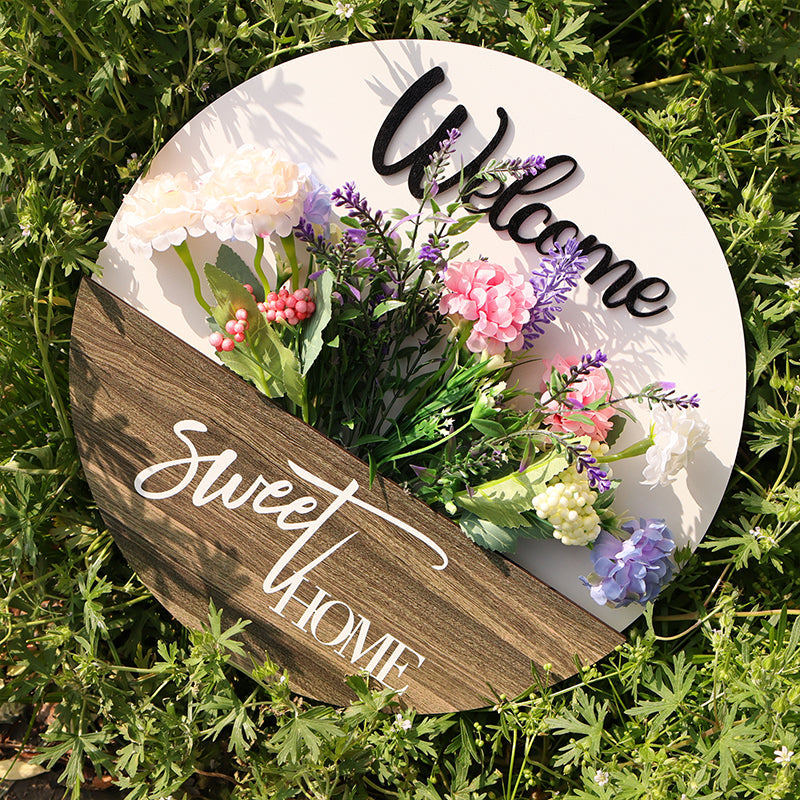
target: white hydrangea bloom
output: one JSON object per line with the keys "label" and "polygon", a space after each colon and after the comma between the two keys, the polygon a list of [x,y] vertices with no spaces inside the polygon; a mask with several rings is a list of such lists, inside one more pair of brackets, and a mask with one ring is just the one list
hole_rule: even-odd
{"label": "white hydrangea bloom", "polygon": [[652,486],[659,485],[665,486],[670,484],[689,463],[694,452],[709,441],[709,426],[696,409],[669,409],[658,407],[653,412],[653,444],[645,453],[647,464],[643,471],[643,484]]}
{"label": "white hydrangea bloom", "polygon": [[592,506],[597,497],[597,493],[591,490],[586,473],[579,474],[573,465],[559,474],[557,482],[547,487],[545,491],[536,496],[532,502],[533,507],[539,517],[548,521],[554,528],[553,536],[564,544],[580,546],[588,544],[596,539],[601,530],[599,517]]}
{"label": "white hydrangea bloom", "polygon": [[123,200],[118,226],[119,232],[135,253],[150,258],[152,250],[165,251],[171,246],[181,244],[190,236],[198,236],[205,233],[201,217],[201,208],[195,186],[185,173],[165,173],[139,181]]}
{"label": "white hydrangea bloom", "polygon": [[262,149],[252,145],[244,145],[236,151],[222,156],[213,163],[210,171],[200,177],[200,189],[203,206],[203,223],[206,229],[223,241],[234,239],[247,242],[255,236],[269,236],[274,232],[283,237],[290,235],[293,227],[298,223],[303,212],[304,200],[311,186],[309,174],[293,162],[283,159],[272,149]]}

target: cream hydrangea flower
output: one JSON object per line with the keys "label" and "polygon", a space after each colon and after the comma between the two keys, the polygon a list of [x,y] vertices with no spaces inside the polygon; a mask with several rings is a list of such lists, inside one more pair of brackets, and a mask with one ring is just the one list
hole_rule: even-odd
{"label": "cream hydrangea flower", "polygon": [[689,463],[694,452],[709,441],[709,426],[696,409],[669,409],[658,407],[653,410],[653,444],[645,453],[647,464],[643,471],[643,484],[652,486],[659,485],[665,486],[670,484]]}
{"label": "cream hydrangea flower", "polygon": [[200,190],[203,206],[203,223],[207,231],[214,234],[222,241],[233,239],[248,241],[254,236],[266,237],[274,232],[283,237],[289,235],[303,213],[304,200],[310,188],[310,178],[297,164],[281,158],[273,149],[262,149],[252,145],[243,145],[237,151],[223,155],[213,163],[210,171],[200,177]]}
{"label": "cream hydrangea flower", "polygon": [[195,186],[184,172],[175,174],[165,173],[139,181],[123,200],[118,230],[135,253],[149,258],[153,250],[164,251],[175,245],[180,245],[190,236],[198,236],[205,233],[201,217],[201,210]]}

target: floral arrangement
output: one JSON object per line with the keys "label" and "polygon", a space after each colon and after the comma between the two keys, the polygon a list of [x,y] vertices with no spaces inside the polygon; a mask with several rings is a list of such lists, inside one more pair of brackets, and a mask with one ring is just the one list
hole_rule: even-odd
{"label": "floral arrangement", "polygon": [[[540,387],[528,392],[511,382],[514,365],[536,359],[535,344],[558,315],[587,263],[575,239],[555,244],[529,278],[478,257],[459,261],[470,245],[459,238],[482,217],[469,200],[482,187],[547,170],[546,158],[494,160],[472,178],[462,175],[455,200],[443,205],[438,188],[453,157],[459,130],[452,130],[430,159],[422,181],[423,196],[415,212],[374,210],[352,183],[330,192],[306,168],[269,151],[247,145],[220,158],[195,184],[184,173],[141,180],[124,201],[119,229],[134,251],[144,254],[174,248],[188,269],[197,300],[209,316],[210,342],[222,362],[287,409],[368,462],[373,480],[380,472],[456,521],[467,536],[484,548],[512,553],[520,539],[553,537],[568,546],[590,546],[594,572],[582,578],[597,603],[618,606],[651,601],[673,574],[675,543],[664,519],[622,519],[612,507],[617,486],[611,466],[623,458],[644,457],[644,484],[669,484],[709,437],[695,395],[678,395],[673,384],[656,381],[634,392],[619,392],[603,351],[543,360]],[[635,445],[614,453],[614,442],[632,403],[646,404],[653,411],[650,435]],[[207,301],[188,246],[190,236],[215,234],[222,241],[216,263],[204,266],[214,305]],[[233,239],[254,243],[253,271],[225,243]],[[277,281],[269,281],[263,265],[266,242],[277,251]]]}

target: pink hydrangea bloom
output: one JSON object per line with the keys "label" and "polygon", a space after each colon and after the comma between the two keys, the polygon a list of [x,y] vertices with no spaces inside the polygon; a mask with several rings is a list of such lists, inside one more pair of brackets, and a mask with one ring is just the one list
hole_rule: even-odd
{"label": "pink hydrangea bloom", "polygon": [[513,351],[520,350],[524,342],[521,330],[530,317],[530,309],[535,299],[533,287],[523,276],[510,273],[501,266],[482,261],[451,263],[443,275],[446,291],[440,299],[440,313],[455,316],[474,323],[466,345],[471,352],[479,353],[485,350],[490,355],[500,355],[508,348]]}
{"label": "pink hydrangea bloom", "polygon": [[[558,432],[574,434],[578,436],[588,436],[595,441],[604,441],[612,426],[610,419],[617,412],[611,407],[588,411],[584,407],[598,400],[609,398],[612,387],[605,369],[595,368],[573,385],[572,389],[566,396],[567,404],[552,400],[544,406],[554,412],[545,418],[545,423]],[[543,389],[549,379],[554,366],[560,374],[569,374],[570,367],[579,364],[581,359],[572,357],[566,359],[557,355],[553,360],[544,360]]]}

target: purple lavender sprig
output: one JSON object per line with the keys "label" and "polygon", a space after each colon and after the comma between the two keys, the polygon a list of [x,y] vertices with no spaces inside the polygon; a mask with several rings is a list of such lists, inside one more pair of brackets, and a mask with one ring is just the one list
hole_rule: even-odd
{"label": "purple lavender sprig", "polygon": [[428,237],[428,241],[420,247],[418,254],[418,260],[422,262],[426,261],[436,265],[443,261],[443,253],[447,246],[446,240],[441,240],[431,232]]}
{"label": "purple lavender sprig", "polygon": [[607,356],[599,349],[593,353],[583,354],[579,363],[570,367],[570,371],[568,377],[568,383],[574,383],[577,378],[587,375],[593,370],[605,365],[607,361]]}
{"label": "purple lavender sprig", "polygon": [[561,311],[569,293],[575,288],[588,260],[578,248],[578,239],[572,238],[563,247],[558,243],[554,243],[547,256],[541,259],[538,269],[533,271],[530,281],[535,293],[535,301],[530,310],[530,320],[521,328],[524,340],[523,349],[527,350],[533,347],[535,340],[545,332],[543,326],[553,322]]}
{"label": "purple lavender sprig", "polygon": [[310,222],[301,217],[298,223],[294,228],[295,237],[306,244],[316,252],[324,252],[329,244],[323,235],[315,233],[313,226]]}
{"label": "purple lavender sprig", "polygon": [[[549,397],[542,398],[542,402],[549,404],[552,401],[567,393],[573,384],[579,381],[593,370],[605,366],[608,357],[599,349],[593,353],[583,354],[579,362],[569,367],[569,372],[562,375],[555,370],[548,382]],[[573,400],[569,402],[574,407],[578,407]],[[563,403],[564,399],[559,401]]]}
{"label": "purple lavender sprig", "polygon": [[439,148],[431,154],[428,166],[425,169],[423,177],[423,188],[425,196],[432,198],[438,194],[439,190],[438,182],[446,165],[450,160],[455,151],[455,143],[461,136],[461,130],[454,128],[447,131],[447,138],[439,142]]}
{"label": "purple lavender sprig", "polygon": [[590,453],[585,445],[578,443],[567,443],[566,446],[572,453],[575,459],[575,466],[578,473],[586,472],[590,487],[597,490],[600,494],[611,489],[611,482],[606,471],[597,464],[597,459]]}
{"label": "purple lavender sprig", "polygon": [[[561,374],[554,368],[547,383],[547,390],[539,399],[539,406],[542,413],[549,413],[548,409],[553,401],[577,410],[584,408],[579,402],[567,396],[573,385],[596,369],[603,367],[607,361],[607,356],[599,349],[593,353],[584,354],[577,364],[570,366],[567,373]],[[618,402],[607,397],[603,402],[604,407]],[[591,405],[595,409],[600,401],[596,401]]]}
{"label": "purple lavender sprig", "polygon": [[475,176],[475,180],[483,182],[494,180],[504,182],[508,176],[517,180],[537,175],[547,169],[546,157],[539,155],[532,155],[523,159],[519,157],[496,160],[491,160],[488,165]]}
{"label": "purple lavender sprig", "polygon": [[331,201],[338,208],[347,207],[352,218],[379,228],[383,218],[383,210],[372,211],[366,198],[357,191],[353,182],[347,182],[341,187],[335,189],[331,194]]}
{"label": "purple lavender sprig", "polygon": [[700,403],[698,394],[674,396],[676,387],[674,383],[663,381],[647,385],[643,390],[636,395],[631,396],[631,399],[637,399],[648,403],[649,408],[658,405],[669,408],[677,408],[681,409],[698,408]]}

